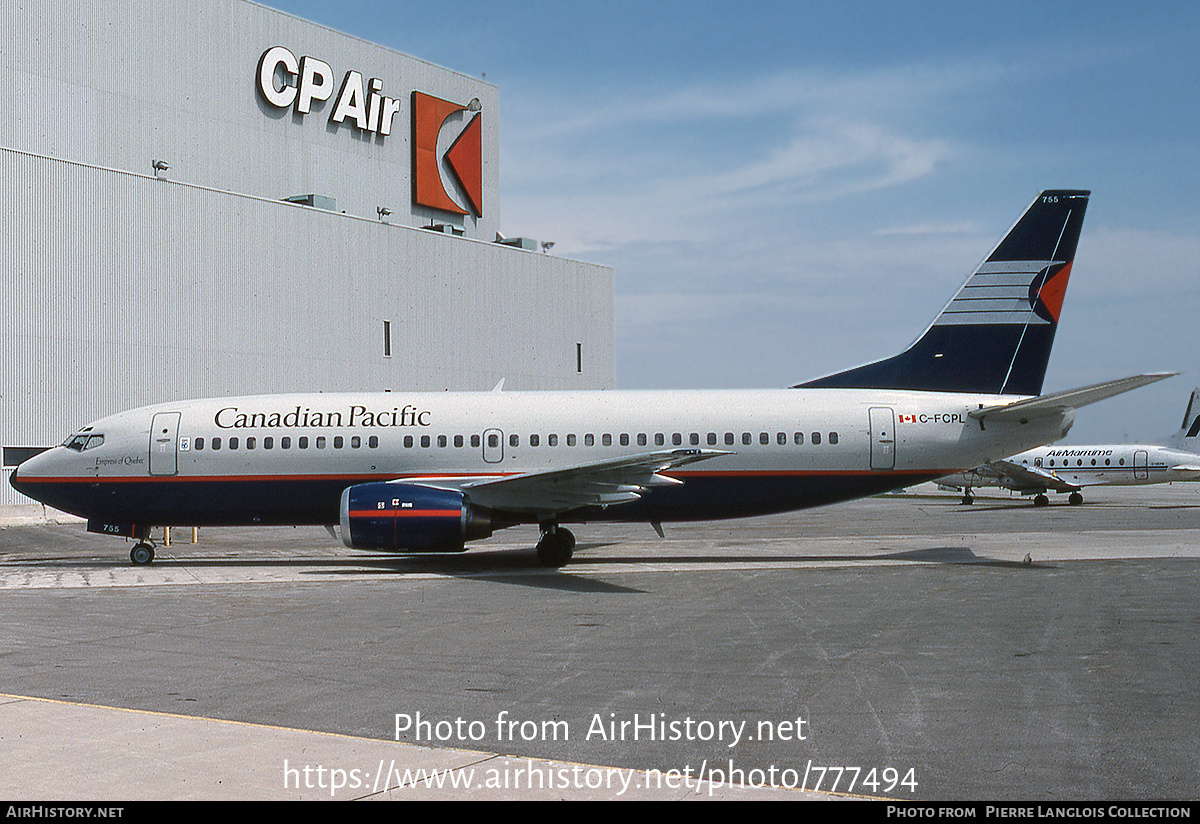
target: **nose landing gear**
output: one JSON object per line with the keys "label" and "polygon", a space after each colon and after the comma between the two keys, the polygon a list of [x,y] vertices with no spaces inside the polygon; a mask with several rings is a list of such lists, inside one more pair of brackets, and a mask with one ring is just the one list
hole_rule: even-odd
{"label": "nose landing gear", "polygon": [[147,565],[153,562],[154,558],[154,545],[144,540],[134,545],[130,553],[130,560],[135,565]]}

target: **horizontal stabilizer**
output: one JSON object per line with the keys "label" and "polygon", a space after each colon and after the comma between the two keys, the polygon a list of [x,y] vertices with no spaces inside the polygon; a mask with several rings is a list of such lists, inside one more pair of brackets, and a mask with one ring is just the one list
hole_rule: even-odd
{"label": "horizontal stabilizer", "polygon": [[1004,405],[989,406],[969,412],[969,417],[982,421],[1011,421],[1026,422],[1046,415],[1059,414],[1066,410],[1082,407],[1174,376],[1179,373],[1151,373],[1116,380],[1028,399]]}

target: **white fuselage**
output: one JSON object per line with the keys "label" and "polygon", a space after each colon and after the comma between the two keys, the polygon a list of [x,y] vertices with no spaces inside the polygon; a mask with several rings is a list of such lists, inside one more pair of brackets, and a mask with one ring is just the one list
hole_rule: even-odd
{"label": "white fuselage", "polygon": [[141,408],[100,419],[70,440],[21,464],[12,484],[54,507],[89,518],[106,518],[158,524],[337,523],[340,491],[353,484],[430,477],[502,477],[549,471],[664,450],[703,449],[727,453],[666,473],[683,483],[653,490],[629,503],[562,514],[562,520],[665,520],[722,518],[789,510],[872,494],[953,473],[1061,437],[1070,424],[1070,412],[1025,422],[979,422],[967,416],[974,409],[1018,399],[1006,396],[863,389],[786,389],[754,391],[646,391],[316,394],[259,396],[174,402]]}

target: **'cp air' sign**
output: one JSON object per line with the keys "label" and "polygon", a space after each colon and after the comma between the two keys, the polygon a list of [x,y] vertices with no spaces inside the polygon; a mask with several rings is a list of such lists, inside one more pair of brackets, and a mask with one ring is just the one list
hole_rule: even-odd
{"label": "'cp air' sign", "polygon": [[[413,161],[412,166],[413,200],[415,204],[462,215],[482,216],[482,138],[478,106],[464,106],[414,90],[412,98]],[[335,76],[330,64],[310,56],[297,57],[284,46],[274,46],[263,52],[258,63],[256,78],[258,92],[264,101],[279,109],[293,108],[297,115],[310,115],[315,104],[334,99],[329,123],[353,126],[365,132],[385,137],[391,134],[394,119],[402,104],[401,100],[383,95],[383,81],[377,77],[364,81],[363,73],[352,70],[345,73],[335,94]],[[442,131],[463,120],[462,113],[474,113],[447,150],[439,155],[438,144]],[[441,173],[443,162],[460,186],[469,211],[447,192]]]}
{"label": "'cp air' sign", "polygon": [[[294,107],[296,114],[309,114],[314,102],[329,100],[334,92],[334,72],[328,63],[309,56],[298,59],[286,47],[276,46],[265,51],[259,61],[257,73],[258,89],[264,100],[278,108]],[[399,100],[382,95],[383,80],[372,78],[364,85],[362,73],[348,70],[344,75],[329,121],[338,125],[350,122],[361,130],[385,136],[391,133],[393,119],[402,104]]]}

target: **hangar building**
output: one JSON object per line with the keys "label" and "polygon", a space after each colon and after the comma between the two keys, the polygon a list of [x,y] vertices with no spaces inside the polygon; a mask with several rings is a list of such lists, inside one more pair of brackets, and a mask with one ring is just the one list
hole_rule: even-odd
{"label": "hangar building", "polygon": [[138,405],[189,397],[296,391],[490,389],[503,378],[506,390],[611,387],[614,383],[612,271],[550,255],[525,238],[501,241],[497,88],[484,82],[244,0],[89,0],[29,0],[0,10],[0,75],[10,106],[0,122],[0,288],[6,313],[0,332],[0,442],[3,452],[0,513],[27,502],[6,483],[14,465],[90,420]]}

